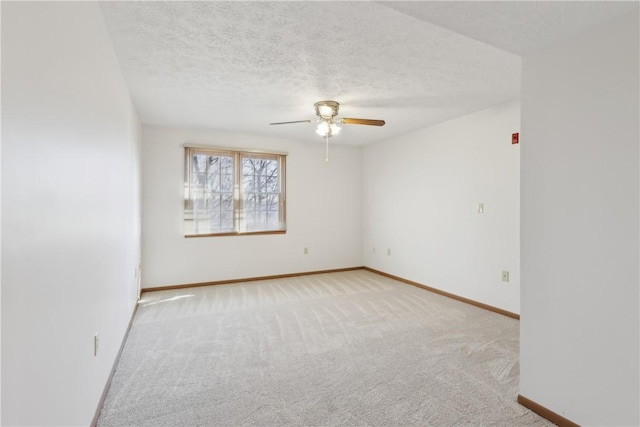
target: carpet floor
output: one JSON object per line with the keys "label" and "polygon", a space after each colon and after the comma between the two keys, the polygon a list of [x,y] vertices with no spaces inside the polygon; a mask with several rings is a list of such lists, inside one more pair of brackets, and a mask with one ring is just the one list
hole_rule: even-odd
{"label": "carpet floor", "polygon": [[101,426],[448,426],[550,426],[554,425],[516,403],[519,378],[519,322],[364,270],[177,290],[144,293],[97,424]]}

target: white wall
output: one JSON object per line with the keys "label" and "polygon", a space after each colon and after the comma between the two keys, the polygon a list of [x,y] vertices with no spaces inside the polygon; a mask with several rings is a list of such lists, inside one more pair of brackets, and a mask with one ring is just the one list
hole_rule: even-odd
{"label": "white wall", "polygon": [[[330,162],[325,162],[324,145],[319,137],[317,144],[228,133],[143,126],[143,287],[174,285],[361,266],[361,148],[333,144],[330,148]],[[250,148],[288,152],[287,163],[287,232],[283,235],[265,235],[185,238],[183,231],[183,206],[184,150],[181,145],[186,142],[217,146]],[[303,254],[303,247],[309,247],[308,255]]]}
{"label": "white wall", "polygon": [[[364,217],[363,258],[366,266],[513,312],[519,313],[519,145],[511,145],[511,133],[519,131],[520,113],[519,102],[513,101],[365,148],[363,161]],[[501,282],[501,270],[510,271],[510,283]],[[484,214],[477,213],[477,203],[484,203]]]}
{"label": "white wall", "polygon": [[[93,417],[136,301],[135,271],[139,254],[139,142],[140,126],[117,62],[97,4],[83,2],[48,3],[2,2],[2,359],[2,425],[88,425]],[[98,357],[93,356],[93,336],[97,330],[101,336]]]}
{"label": "white wall", "polygon": [[557,46],[524,58],[522,86],[522,255],[521,394],[580,425],[629,426],[639,424],[639,200],[639,26],[637,11],[583,33]]}
{"label": "white wall", "polygon": [[[1,376],[2,368],[2,314],[1,316],[2,301],[1,297],[2,293],[2,269],[1,267],[2,263],[0,262],[0,426],[2,423],[2,374]],[[1,192],[2,184],[2,138],[0,137],[0,212],[2,212],[1,204],[2,206],[2,190]],[[2,256],[2,225],[0,219],[0,260]],[[0,82],[2,78],[1,54],[0,57]],[[0,24],[2,19],[2,5],[0,2]],[[0,120],[0,135],[2,134],[2,120]],[[2,106],[0,101],[0,118],[2,111]],[[1,30],[0,32],[0,46],[2,41]]]}

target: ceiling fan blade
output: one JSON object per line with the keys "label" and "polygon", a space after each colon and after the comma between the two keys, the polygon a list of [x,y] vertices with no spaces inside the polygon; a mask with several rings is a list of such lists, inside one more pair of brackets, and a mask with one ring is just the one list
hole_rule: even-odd
{"label": "ceiling fan blade", "polygon": [[298,121],[292,121],[282,122],[270,123],[270,125],[278,125],[285,124],[302,123],[309,123],[313,121],[311,120],[300,120]]}
{"label": "ceiling fan blade", "polygon": [[340,120],[343,122],[341,123],[348,124],[368,125],[375,126],[384,126],[386,121],[382,120],[367,119],[353,118],[344,118]]}

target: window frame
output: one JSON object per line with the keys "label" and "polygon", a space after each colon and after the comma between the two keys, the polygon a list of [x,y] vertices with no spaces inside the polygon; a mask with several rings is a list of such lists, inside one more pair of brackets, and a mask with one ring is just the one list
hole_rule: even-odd
{"label": "window frame", "polygon": [[[217,237],[255,235],[286,234],[286,163],[287,153],[270,151],[220,147],[184,144],[184,168],[183,233],[185,238],[202,237]],[[233,168],[233,189],[232,193],[233,203],[232,219],[233,225],[233,230],[227,231],[187,234],[187,217],[190,209],[193,216],[192,195],[192,159],[195,154],[202,154],[209,156],[231,157]],[[243,187],[243,161],[247,158],[260,158],[278,161],[278,229],[246,230]]]}

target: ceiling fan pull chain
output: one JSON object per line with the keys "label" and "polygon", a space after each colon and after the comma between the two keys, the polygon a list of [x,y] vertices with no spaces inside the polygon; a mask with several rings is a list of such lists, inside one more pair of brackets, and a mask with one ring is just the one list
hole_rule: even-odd
{"label": "ceiling fan pull chain", "polygon": [[329,147],[328,143],[329,139],[329,134],[327,134],[325,138],[326,140],[326,152],[325,161],[327,162],[329,161],[328,150],[329,152]]}

